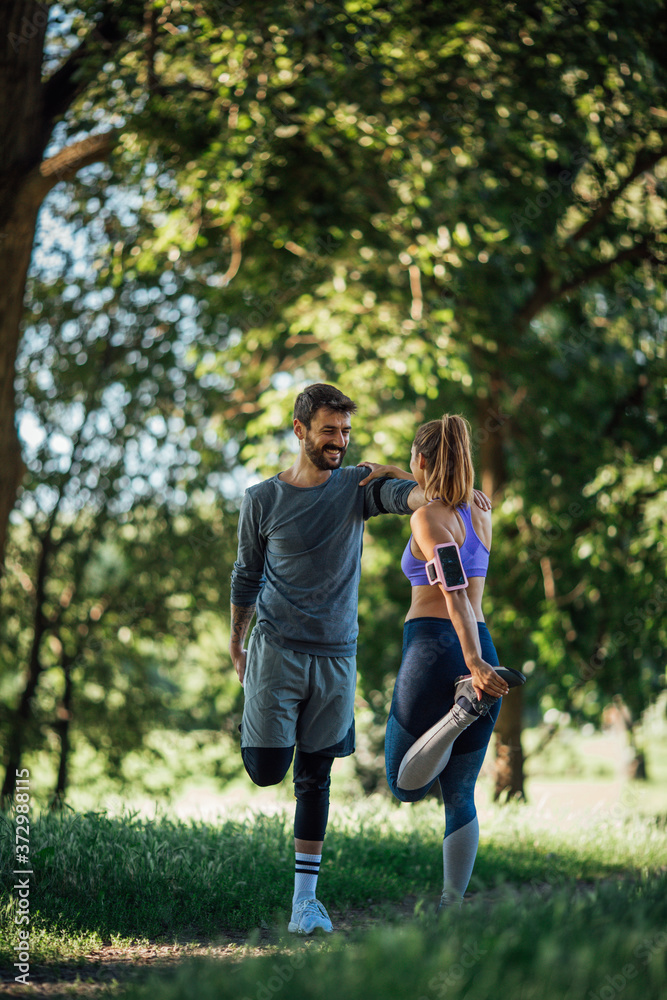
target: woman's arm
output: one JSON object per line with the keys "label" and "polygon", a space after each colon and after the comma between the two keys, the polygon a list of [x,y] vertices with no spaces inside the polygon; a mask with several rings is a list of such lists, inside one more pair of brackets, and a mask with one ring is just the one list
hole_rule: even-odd
{"label": "woman's arm", "polygon": [[[460,641],[466,665],[470,671],[478,695],[483,691],[497,698],[505,694],[509,689],[507,684],[482,657],[476,618],[474,611],[465,589],[451,592],[438,585],[447,606],[448,613]],[[411,526],[416,543],[428,561],[433,558],[435,545],[456,540],[443,522],[442,506],[438,505],[419,508],[411,517]]]}

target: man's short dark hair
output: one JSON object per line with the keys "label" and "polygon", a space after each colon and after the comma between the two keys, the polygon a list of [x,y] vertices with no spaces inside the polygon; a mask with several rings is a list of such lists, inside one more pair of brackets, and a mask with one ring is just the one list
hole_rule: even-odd
{"label": "man's short dark hair", "polygon": [[304,424],[306,428],[310,428],[313,415],[321,408],[325,408],[342,413],[354,414],[357,409],[357,405],[334,386],[326,384],[319,383],[309,386],[297,396],[294,408],[294,418]]}

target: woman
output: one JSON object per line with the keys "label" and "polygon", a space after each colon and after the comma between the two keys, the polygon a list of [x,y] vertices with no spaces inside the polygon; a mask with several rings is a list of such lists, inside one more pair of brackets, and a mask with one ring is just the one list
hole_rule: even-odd
{"label": "woman", "polygon": [[[468,421],[457,415],[444,415],[442,419],[424,424],[418,429],[412,449],[410,469],[428,502],[411,516],[412,533],[400,566],[412,584],[412,600],[404,625],[403,655],[394,690],[385,743],[386,770],[389,786],[400,801],[417,801],[424,797],[437,777],[445,804],[446,826],[443,844],[444,884],[440,907],[460,905],[471,875],[478,846],[479,830],[474,800],[474,788],[500,708],[502,694],[526,680],[521,672],[498,666],[499,661],[482,612],[482,600],[491,544],[491,512],[472,504],[474,478]],[[425,563],[433,558],[436,544],[456,542],[468,583],[463,589],[447,590],[440,584],[430,584]]]}

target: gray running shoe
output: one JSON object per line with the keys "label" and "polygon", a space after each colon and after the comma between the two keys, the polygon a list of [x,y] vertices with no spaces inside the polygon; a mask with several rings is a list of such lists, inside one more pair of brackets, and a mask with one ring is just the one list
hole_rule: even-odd
{"label": "gray running shoe", "polygon": [[441,917],[445,912],[454,913],[458,913],[461,909],[464,900],[456,894],[443,888],[440,900],[436,910],[436,916]]}
{"label": "gray running shoe", "polygon": [[[470,675],[462,675],[455,680],[455,702],[459,704],[467,711],[471,711],[481,715],[486,715],[492,706],[497,702],[498,698],[483,692],[481,699],[477,697]],[[510,689],[524,684],[527,678],[518,670],[501,666],[493,669],[507,682]]]}

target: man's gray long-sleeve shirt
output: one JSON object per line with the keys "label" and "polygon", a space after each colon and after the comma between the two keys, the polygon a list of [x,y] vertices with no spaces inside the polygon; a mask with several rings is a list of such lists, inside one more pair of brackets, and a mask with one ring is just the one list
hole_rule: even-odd
{"label": "man's gray long-sleeve shirt", "polygon": [[279,646],[326,656],[350,656],[356,653],[358,588],[365,519],[383,513],[411,514],[407,499],[416,484],[411,480],[375,479],[362,488],[358,483],[370,473],[366,467],[350,467],[337,470],[320,486],[300,488],[274,477],[248,489],[244,496],[238,526],[239,548],[232,576],[231,602],[236,606],[256,605],[257,629]]}

